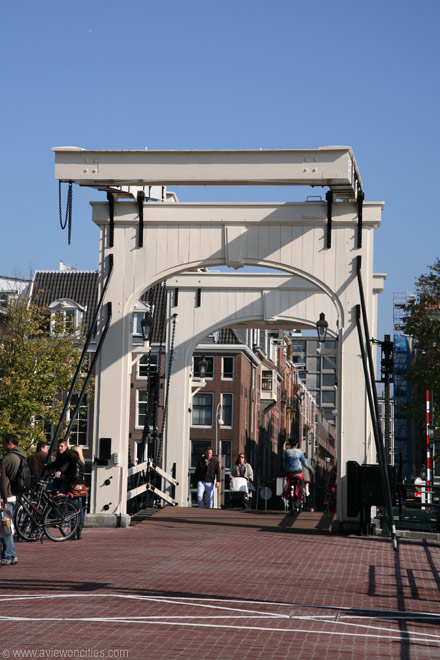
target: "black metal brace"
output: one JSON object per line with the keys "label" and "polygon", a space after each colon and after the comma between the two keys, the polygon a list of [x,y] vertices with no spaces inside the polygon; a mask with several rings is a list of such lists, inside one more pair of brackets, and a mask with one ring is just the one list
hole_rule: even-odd
{"label": "black metal brace", "polygon": [[[361,270],[362,261],[362,257],[358,256],[356,260],[356,267],[360,298],[360,305],[356,305],[356,322],[358,329],[359,338],[364,368],[367,392],[369,399],[370,411],[373,427],[373,435],[374,435],[385,504],[388,515],[388,520],[390,527],[393,550],[398,550],[396,530],[392,505],[392,499],[384,446],[382,428],[379,422],[379,407],[370,338]],[[361,317],[363,321],[364,331],[364,336],[362,339],[361,321]]]}
{"label": "black metal brace", "polygon": [[138,243],[138,247],[143,247],[143,239],[144,223],[143,206],[145,198],[145,195],[143,191],[138,191],[137,194],[138,211],[139,217],[139,230]]}
{"label": "black metal brace", "polygon": [[110,219],[109,236],[109,247],[114,247],[114,198],[113,193],[109,192],[107,194],[107,199],[109,203],[109,215]]}
{"label": "black metal brace", "polygon": [[329,248],[331,247],[331,242],[332,220],[332,215],[333,195],[333,191],[329,190],[326,194],[327,206],[327,243],[326,247]]}
{"label": "black metal brace", "polygon": [[357,247],[360,248],[362,247],[362,240],[363,218],[363,204],[365,195],[362,189],[359,189],[357,196],[358,218],[358,234]]}

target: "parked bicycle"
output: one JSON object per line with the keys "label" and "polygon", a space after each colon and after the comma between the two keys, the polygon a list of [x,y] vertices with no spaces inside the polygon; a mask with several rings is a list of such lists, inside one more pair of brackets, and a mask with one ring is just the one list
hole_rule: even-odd
{"label": "parked bicycle", "polygon": [[34,490],[18,495],[14,516],[14,522],[17,533],[23,540],[31,542],[42,540],[44,533],[51,541],[60,542],[72,538],[77,532],[80,522],[80,511],[73,501],[73,495],[55,494],[48,494],[46,490],[47,482],[43,480],[38,480]]}

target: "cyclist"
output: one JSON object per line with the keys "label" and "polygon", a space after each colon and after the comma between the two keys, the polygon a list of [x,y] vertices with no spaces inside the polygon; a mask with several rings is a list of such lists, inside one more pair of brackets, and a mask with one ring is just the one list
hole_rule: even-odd
{"label": "cyclist", "polygon": [[[299,448],[299,440],[293,440],[291,445],[286,441],[283,457],[283,464],[287,479],[285,494],[288,494],[289,482],[289,477],[302,474],[302,465],[312,473],[313,473],[313,469],[309,464],[306,459],[303,452]],[[303,496],[305,496],[303,486],[303,476],[301,476],[300,482],[300,486]]]}

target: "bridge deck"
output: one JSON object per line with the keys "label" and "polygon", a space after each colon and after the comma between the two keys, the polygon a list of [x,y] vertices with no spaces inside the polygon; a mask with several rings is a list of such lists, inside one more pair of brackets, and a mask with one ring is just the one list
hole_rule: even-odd
{"label": "bridge deck", "polygon": [[81,542],[17,544],[19,564],[0,569],[3,657],[17,657],[16,651],[39,651],[38,657],[124,657],[130,660],[172,658],[231,658],[235,660],[281,658],[440,658],[440,543],[436,541],[401,541],[399,555],[393,552],[388,539],[333,536],[329,532],[330,519],[320,514],[303,514],[296,520],[281,512],[252,512],[166,508],[133,527],[124,529],[85,529]]}

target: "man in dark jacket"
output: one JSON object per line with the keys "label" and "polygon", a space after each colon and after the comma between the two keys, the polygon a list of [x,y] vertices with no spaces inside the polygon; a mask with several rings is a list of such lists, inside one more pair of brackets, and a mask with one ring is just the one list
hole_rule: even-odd
{"label": "man in dark jacket", "polygon": [[220,473],[219,462],[217,458],[213,457],[213,451],[211,447],[209,447],[201,458],[196,468],[194,475],[194,480],[197,484],[197,493],[198,505],[200,508],[204,508],[204,494],[206,491],[206,508],[213,508],[213,501],[214,487],[218,487],[218,483],[220,480]]}
{"label": "man in dark jacket", "polygon": [[54,476],[49,483],[47,488],[48,492],[59,491],[64,481],[64,477],[69,467],[71,459],[70,451],[68,448],[66,440],[60,439],[58,442],[58,449],[54,461],[53,461],[47,465],[47,470],[53,472]]}
{"label": "man in dark jacket", "polygon": [[35,477],[40,477],[40,476],[47,461],[48,455],[49,444],[44,441],[39,441],[37,444],[36,451],[29,456],[28,459],[29,466],[32,473]]}
{"label": "man in dark jacket", "polygon": [[16,479],[18,470],[20,466],[20,455],[26,460],[26,453],[19,445],[19,440],[17,436],[13,434],[7,434],[3,439],[3,447],[6,453],[3,459],[5,469],[8,480],[8,499],[15,496],[11,483]]}

